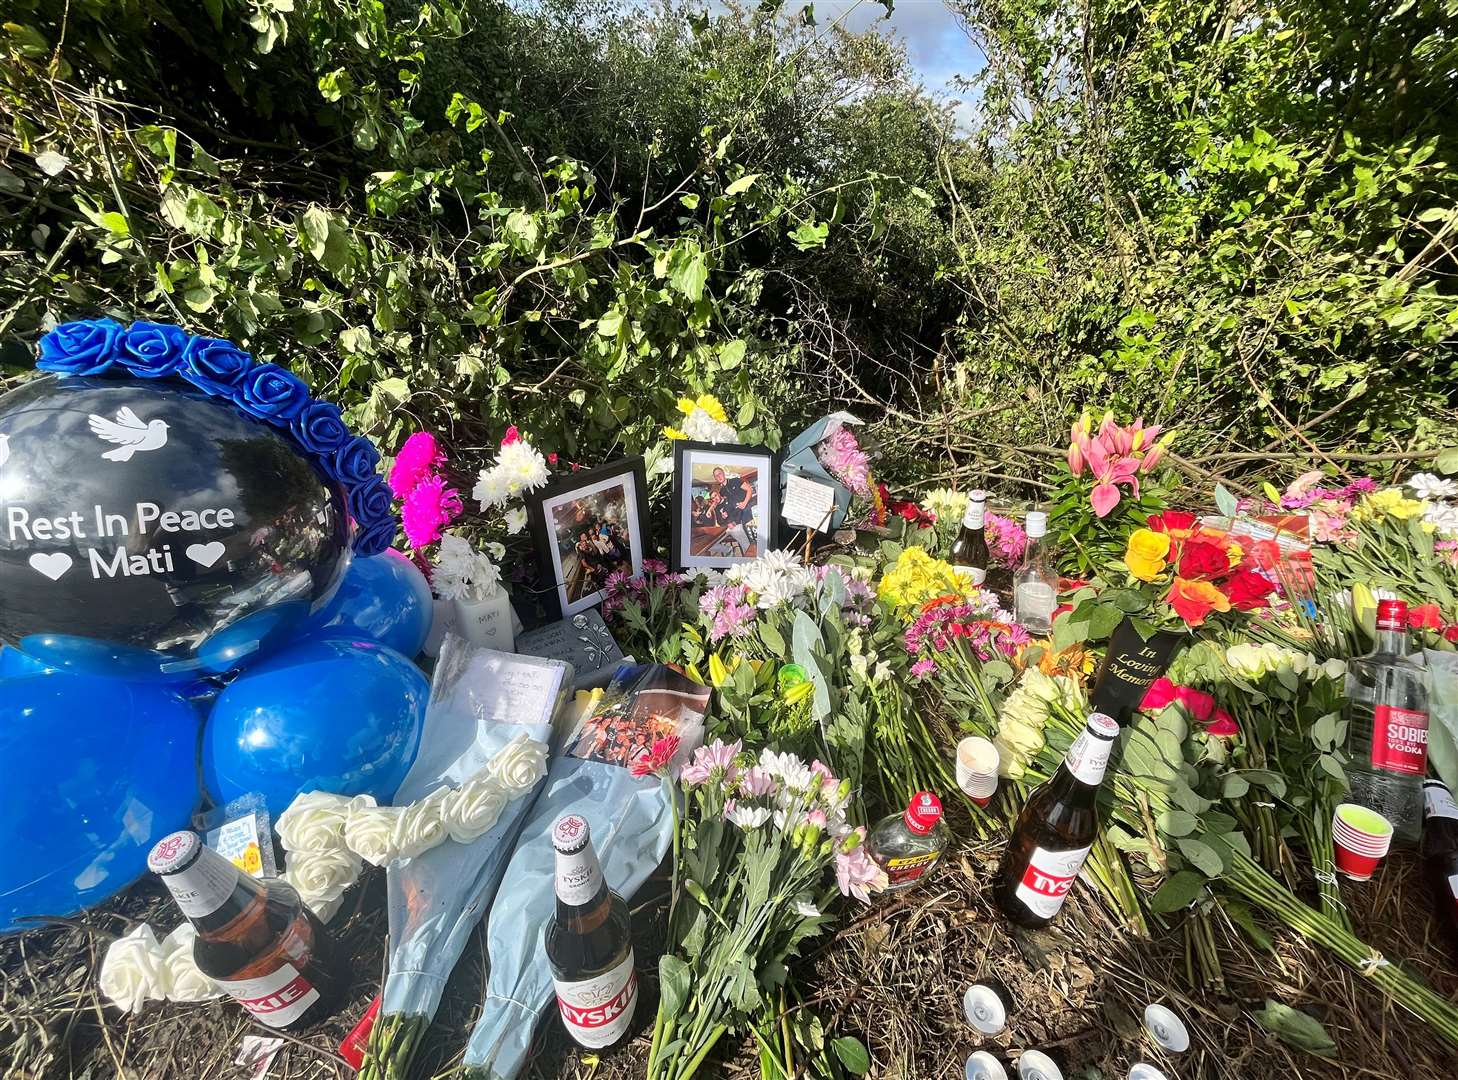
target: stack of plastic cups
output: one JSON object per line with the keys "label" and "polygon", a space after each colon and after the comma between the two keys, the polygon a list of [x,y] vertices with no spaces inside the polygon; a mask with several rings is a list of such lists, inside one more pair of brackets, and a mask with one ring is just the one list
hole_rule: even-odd
{"label": "stack of plastic cups", "polygon": [[956,778],[959,786],[978,806],[986,806],[997,790],[999,759],[998,751],[993,743],[986,739],[978,737],[967,737],[958,744],[956,759]]}
{"label": "stack of plastic cups", "polygon": [[1352,880],[1363,881],[1370,879],[1377,866],[1388,852],[1393,834],[1393,824],[1375,810],[1352,803],[1343,803],[1336,808],[1332,828],[1332,838],[1337,869]]}

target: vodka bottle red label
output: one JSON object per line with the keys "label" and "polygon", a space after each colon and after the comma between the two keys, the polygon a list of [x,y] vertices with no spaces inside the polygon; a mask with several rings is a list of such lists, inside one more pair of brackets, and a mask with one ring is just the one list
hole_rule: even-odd
{"label": "vodka bottle red label", "polygon": [[1090,845],[1076,849],[1055,851],[1040,847],[1034,849],[1015,895],[1033,912],[1043,918],[1052,919],[1061,908],[1091,849]]}
{"label": "vodka bottle red label", "polygon": [[1377,704],[1374,709],[1374,717],[1370,759],[1372,766],[1386,771],[1421,776],[1425,774],[1428,736],[1428,717],[1425,712],[1384,704]]}

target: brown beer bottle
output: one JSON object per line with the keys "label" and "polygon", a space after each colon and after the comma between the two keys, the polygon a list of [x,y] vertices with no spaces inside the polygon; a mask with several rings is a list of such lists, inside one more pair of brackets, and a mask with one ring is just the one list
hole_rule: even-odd
{"label": "brown beer bottle", "polygon": [[278,879],[257,880],[245,874],[226,858],[204,845],[197,833],[182,831],[167,835],[153,847],[148,860],[149,869],[161,876],[184,915],[197,929],[193,956],[200,971],[215,981],[258,1021],[282,1031],[304,1030],[328,1017],[342,1000],[349,981],[330,936],[291,886]]}
{"label": "brown beer bottle", "polygon": [[1458,956],[1458,803],[1445,785],[1436,779],[1424,782],[1425,815],[1420,848],[1424,874],[1431,892],[1437,918],[1454,956]]}
{"label": "brown beer bottle", "polygon": [[954,570],[971,578],[973,584],[980,586],[985,583],[990,557],[985,532],[986,492],[981,489],[970,491],[966,510],[959,533],[951,548],[949,560]]}
{"label": "brown beer bottle", "polygon": [[545,932],[545,943],[564,1026],[571,1037],[584,1047],[599,1049],[614,1045],[626,1036],[637,1001],[637,982],[630,933],[630,915],[625,901],[608,887],[592,844],[587,820],[578,814],[567,814],[556,821],[551,834],[556,856],[556,911]]}
{"label": "brown beer bottle", "polygon": [[1046,927],[1058,913],[1090,850],[1099,828],[1096,800],[1120,726],[1109,716],[1091,712],[1084,730],[1073,743],[1055,775],[1034,791],[1017,819],[998,872],[996,897],[999,908],[1014,923],[1032,929]]}

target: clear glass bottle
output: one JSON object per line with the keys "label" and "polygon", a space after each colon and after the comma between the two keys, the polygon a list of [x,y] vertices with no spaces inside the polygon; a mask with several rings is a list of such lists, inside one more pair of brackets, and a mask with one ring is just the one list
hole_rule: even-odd
{"label": "clear glass bottle", "polygon": [[1014,617],[1032,636],[1041,637],[1051,633],[1051,626],[1058,595],[1058,577],[1051,549],[1046,539],[1047,515],[1041,511],[1029,511],[1025,527],[1028,540],[1022,563],[1014,577]]}
{"label": "clear glass bottle", "polygon": [[1377,641],[1371,653],[1349,660],[1346,689],[1348,699],[1347,772],[1351,801],[1375,810],[1393,823],[1394,842],[1415,847],[1421,835],[1428,727],[1428,701],[1426,671],[1409,656],[1406,602],[1382,599],[1377,606]]}
{"label": "clear glass bottle", "polygon": [[950,834],[942,818],[942,804],[934,793],[923,791],[915,794],[904,812],[887,815],[869,831],[866,842],[868,855],[886,872],[888,879],[887,891],[897,891],[912,886],[933,868],[946,848]]}

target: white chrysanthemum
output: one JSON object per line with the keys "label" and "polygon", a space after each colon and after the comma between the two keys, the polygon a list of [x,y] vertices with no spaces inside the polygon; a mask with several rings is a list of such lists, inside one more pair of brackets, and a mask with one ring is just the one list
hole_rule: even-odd
{"label": "white chrysanthemum", "polygon": [[497,469],[504,472],[512,495],[518,495],[546,484],[549,478],[547,463],[543,455],[524,439],[502,446],[497,459]]}
{"label": "white chrysanthemum", "polygon": [[504,505],[509,499],[511,494],[507,477],[498,467],[482,470],[471,496],[478,501],[484,510]]}
{"label": "white chrysanthemum", "polygon": [[1458,535],[1458,506],[1448,503],[1434,502],[1429,504],[1424,513],[1424,520],[1440,533],[1450,536]]}
{"label": "white chrysanthemum", "polygon": [[966,494],[947,488],[939,488],[928,491],[923,497],[920,503],[921,508],[933,514],[936,518],[939,525],[945,524],[948,528],[959,526],[966,511],[968,499]]}
{"label": "white chrysanthemum", "polygon": [[726,818],[742,829],[749,830],[763,826],[771,818],[771,811],[765,807],[736,806],[726,812]]}
{"label": "white chrysanthemum", "polygon": [[495,595],[501,576],[499,568],[488,555],[477,551],[465,539],[447,532],[442,537],[436,560],[436,569],[432,577],[432,588],[441,598],[451,600],[489,597]]}
{"label": "white chrysanthemum", "polygon": [[700,407],[696,406],[683,421],[682,430],[689,440],[716,444],[737,443],[739,439],[738,433],[731,425],[715,419]]}
{"label": "white chrysanthemum", "polygon": [[1419,499],[1431,501],[1444,500],[1458,495],[1458,483],[1452,480],[1441,478],[1431,473],[1419,473],[1410,478],[1407,483]]}
{"label": "white chrysanthemum", "polygon": [[505,523],[508,534],[515,535],[521,533],[527,523],[527,514],[524,508],[514,507],[506,511],[505,518]]}

